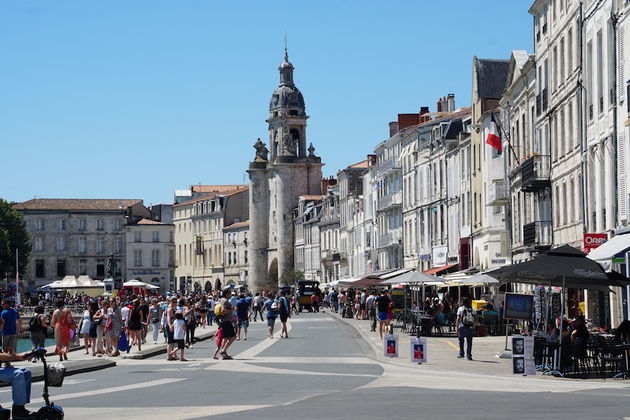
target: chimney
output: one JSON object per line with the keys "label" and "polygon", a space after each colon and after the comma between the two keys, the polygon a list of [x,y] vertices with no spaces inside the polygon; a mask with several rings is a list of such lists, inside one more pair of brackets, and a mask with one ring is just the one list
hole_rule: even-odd
{"label": "chimney", "polygon": [[453,112],[455,111],[455,95],[451,93],[447,95],[447,103],[448,111]]}
{"label": "chimney", "polygon": [[438,98],[437,105],[437,112],[441,112],[442,110],[442,98],[440,98],[439,100]]}
{"label": "chimney", "polygon": [[430,116],[426,116],[423,114],[428,114],[429,112],[429,107],[427,106],[423,106],[420,108],[419,119],[419,123],[421,124],[430,120],[431,119]]}
{"label": "chimney", "polygon": [[397,121],[393,122],[390,122],[389,125],[389,137],[391,137],[395,135],[399,130]]}

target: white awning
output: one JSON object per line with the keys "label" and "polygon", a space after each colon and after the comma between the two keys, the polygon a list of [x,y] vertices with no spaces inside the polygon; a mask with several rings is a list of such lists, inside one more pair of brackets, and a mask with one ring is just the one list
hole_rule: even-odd
{"label": "white awning", "polygon": [[618,235],[613,237],[589,253],[587,257],[596,261],[609,263],[616,255],[621,254],[630,250],[630,233]]}
{"label": "white awning", "polygon": [[408,272],[412,270],[410,269],[401,269],[379,276],[381,279],[386,280],[400,275]]}

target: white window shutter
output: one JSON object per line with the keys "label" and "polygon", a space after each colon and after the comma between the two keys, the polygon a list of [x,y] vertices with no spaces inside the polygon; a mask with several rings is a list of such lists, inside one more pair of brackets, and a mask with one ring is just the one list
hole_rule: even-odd
{"label": "white window shutter", "polygon": [[623,101],[625,97],[626,93],[626,82],[624,70],[624,62],[625,58],[624,47],[624,42],[625,32],[624,28],[619,28],[619,33],[618,31],[617,37],[619,44],[619,52],[617,55],[617,67],[619,70],[619,75],[617,78],[617,90],[619,91],[617,95],[617,101],[618,103]]}
{"label": "white window shutter", "polygon": [[628,220],[628,196],[626,174],[627,154],[625,138],[625,133],[618,133],[617,143],[618,186],[618,207],[620,220]]}

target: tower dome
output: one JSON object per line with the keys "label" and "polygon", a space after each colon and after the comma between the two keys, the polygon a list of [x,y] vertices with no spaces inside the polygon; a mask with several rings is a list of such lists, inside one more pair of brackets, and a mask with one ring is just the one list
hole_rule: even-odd
{"label": "tower dome", "polygon": [[274,113],[297,116],[305,116],[305,105],[303,95],[295,85],[293,79],[293,74],[294,66],[289,62],[287,49],[285,52],[284,60],[279,67],[280,77],[280,82],[278,88],[273,92],[269,107],[270,113]]}

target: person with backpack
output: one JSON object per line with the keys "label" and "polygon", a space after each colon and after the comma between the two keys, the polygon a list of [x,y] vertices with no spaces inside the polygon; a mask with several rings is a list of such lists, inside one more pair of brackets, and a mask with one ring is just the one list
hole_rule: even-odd
{"label": "person with backpack", "polygon": [[290,316],[291,309],[291,305],[284,291],[280,291],[280,296],[278,300],[278,313],[279,313],[282,326],[280,338],[288,338],[288,334],[287,323],[288,319]]}
{"label": "person with backpack", "polygon": [[268,336],[271,339],[273,339],[274,328],[277,315],[278,304],[275,301],[271,295],[270,295],[264,303],[264,307],[267,313],[266,316],[269,333]]}
{"label": "person with backpack", "polygon": [[[458,308],[456,322],[460,349],[458,358],[464,358],[464,354],[468,360],[472,360],[472,342],[474,333],[475,315],[470,303],[470,299],[466,297],[462,301],[462,305]],[[464,340],[466,340],[466,353],[464,353]]]}
{"label": "person with backpack", "polygon": [[[30,319],[29,324],[30,338],[33,345],[33,350],[37,348],[45,346],[45,342],[47,330],[47,321],[44,315],[44,306],[36,306],[34,309],[35,315]],[[86,353],[89,347],[86,339]]]}

